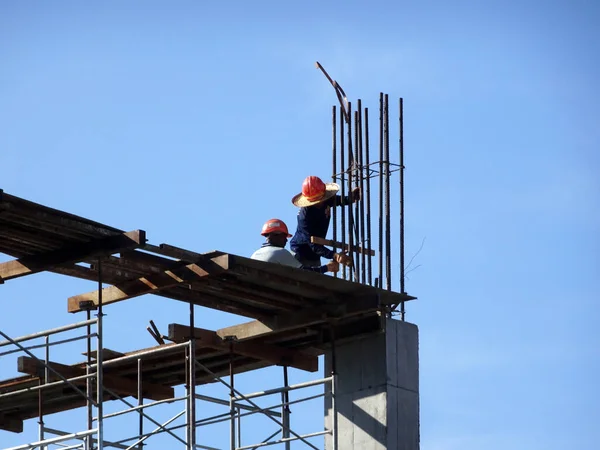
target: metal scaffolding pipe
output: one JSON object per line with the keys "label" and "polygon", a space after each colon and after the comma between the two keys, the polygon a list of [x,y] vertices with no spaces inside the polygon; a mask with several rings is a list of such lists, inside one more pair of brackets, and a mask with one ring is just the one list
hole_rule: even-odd
{"label": "metal scaffolding pipe", "polygon": [[[62,344],[87,339],[88,335],[83,335],[75,337],[56,341],[49,344],[50,347],[56,346]],[[40,344],[24,347],[22,347],[28,350],[32,350],[42,348],[44,348],[48,345],[44,343],[45,344]],[[15,349],[0,353],[0,357],[15,353],[21,352],[22,350],[17,348]],[[92,333],[89,337],[96,337],[96,333]]]}
{"label": "metal scaffolding pipe", "polygon": [[[111,390],[105,387],[104,390],[117,399],[131,408],[136,408],[136,407],[121,397]],[[159,427],[164,427],[160,423],[144,412],[142,412],[143,416],[149,421]],[[173,433],[167,429],[163,429],[168,433],[185,445],[187,445],[186,441],[181,438]],[[98,417],[97,420],[100,421],[103,417]],[[181,415],[185,413],[185,411],[181,413]],[[125,441],[119,441],[120,443]]]}
{"label": "metal scaffolding pipe", "polygon": [[59,443],[65,441],[74,439],[78,439],[84,437],[89,436],[97,432],[97,429],[91,429],[93,430],[88,430],[48,439],[18,446],[4,449],[5,450],[28,450],[33,449],[37,447],[41,447]]}
{"label": "metal scaffolding pipe", "polygon": [[236,450],[245,450],[274,445],[293,441],[297,440],[301,440],[312,447],[315,448],[312,444],[309,443],[304,439],[323,435],[331,433],[326,430],[321,432],[310,433],[303,435],[299,435],[295,437],[286,438],[275,441],[268,442],[264,443],[254,444],[247,446],[237,448]]}
{"label": "metal scaffolding pipe", "polygon": [[[12,343],[18,347],[34,360],[48,368],[50,371],[64,382],[70,385],[71,387],[85,398],[88,398],[87,395],[71,382],[73,380],[84,379],[88,376],[76,377],[68,379],[63,376],[58,372],[49,366],[47,362],[41,360],[28,350],[23,347],[20,343],[14,341],[7,335],[0,330],[0,336],[4,337],[8,341]],[[29,388],[0,395],[0,399],[6,397],[19,393],[31,391],[43,388],[52,384],[59,384],[62,382],[57,382],[41,386]]]}
{"label": "metal scaffolding pipe", "polygon": [[[195,362],[200,368],[213,377],[217,381],[229,388],[242,399],[246,401],[256,408],[260,408],[259,406],[250,400],[238,391],[232,386],[226,382],[220,377],[218,376],[207,367],[196,360]],[[319,450],[319,449],[304,439],[294,431],[290,429],[290,433],[302,440],[305,444],[309,446],[315,450]],[[264,415],[278,425],[283,426],[281,422],[273,417],[267,414]]]}
{"label": "metal scaffolding pipe", "polygon": [[13,339],[6,340],[4,341],[0,341],[0,347],[6,346],[11,344],[23,342],[29,340],[47,336],[58,333],[75,329],[85,327],[88,325],[96,323],[97,322],[96,318],[73,324],[59,327],[52,329],[23,336]]}
{"label": "metal scaffolding pipe", "polygon": [[[138,420],[138,424],[139,436],[143,435],[144,431],[144,418],[142,413],[143,411],[143,380],[142,371],[143,367],[142,363],[142,359],[138,359],[137,363],[138,374],[137,372],[138,390],[137,394],[138,396],[138,405],[140,412]],[[138,449],[141,450],[143,449],[143,445],[144,444],[140,443]]]}
{"label": "metal scaffolding pipe", "polygon": [[[106,419],[114,417],[132,412],[149,408],[160,404],[169,403],[174,403],[174,402],[187,399],[187,396],[180,397],[176,397],[171,399],[159,400],[154,402],[141,405],[133,407],[127,409],[104,415],[104,419]],[[95,417],[94,420],[98,420]]]}
{"label": "metal scaffolding pipe", "polygon": [[97,423],[98,435],[97,450],[103,450],[104,437],[103,412],[104,407],[103,402],[103,293],[102,270],[102,261],[99,257],[97,270],[98,272],[98,286],[97,335],[97,350],[96,355],[97,367],[96,371],[97,405],[97,411],[98,419]]}
{"label": "metal scaffolding pipe", "polygon": [[190,426],[188,430],[189,434],[189,440],[190,450],[194,450],[196,445],[196,432],[195,427],[196,415],[195,400],[196,378],[195,374],[196,372],[194,363],[195,357],[196,342],[195,333],[195,309],[194,305],[190,300],[190,310],[189,314],[190,320],[190,330],[192,331],[192,335],[189,341],[189,358],[188,362],[189,366],[189,384],[188,389]]}
{"label": "metal scaffolding pipe", "polygon": [[264,396],[276,394],[280,393],[284,391],[289,391],[294,390],[325,384],[332,381],[332,377],[328,377],[320,379],[301,383],[290,386],[286,388],[276,388],[268,390],[253,393],[236,397],[235,399],[236,401],[256,398]]}

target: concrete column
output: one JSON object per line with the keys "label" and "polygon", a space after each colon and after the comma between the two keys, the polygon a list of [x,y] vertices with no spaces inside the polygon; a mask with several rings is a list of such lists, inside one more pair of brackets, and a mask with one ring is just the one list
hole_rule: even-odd
{"label": "concrete column", "polygon": [[[337,372],[336,395],[338,450],[419,450],[419,386],[418,363],[418,327],[410,323],[387,319],[385,331],[374,334],[362,336],[336,345],[336,360]],[[325,427],[330,430],[333,425],[331,399],[325,398]],[[331,373],[331,352],[325,354],[325,376]],[[331,436],[327,435],[325,441],[325,450],[334,450]]]}

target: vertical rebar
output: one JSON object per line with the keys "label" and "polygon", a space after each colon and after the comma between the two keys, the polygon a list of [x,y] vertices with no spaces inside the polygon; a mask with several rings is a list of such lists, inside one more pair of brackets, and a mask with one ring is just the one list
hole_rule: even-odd
{"label": "vertical rebar", "polygon": [[[282,402],[283,404],[282,409],[282,438],[290,438],[290,419],[289,396],[289,391],[287,390],[282,393]],[[289,386],[288,373],[288,367],[283,365],[284,388]],[[285,444],[285,449],[290,450],[291,446],[291,442],[287,441]]]}
{"label": "vertical rebar", "polygon": [[[337,141],[336,118],[336,108],[335,104],[332,108],[332,163],[333,173],[332,178],[334,183],[338,182],[337,181],[337,149],[336,145]],[[337,206],[332,209],[332,222],[333,240],[337,242]],[[333,276],[336,278],[338,277],[338,273],[334,272]],[[334,246],[332,251],[336,252],[336,247]]]}
{"label": "vertical rebar", "polygon": [[388,94],[385,94],[384,114],[385,120],[384,126],[385,130],[385,222],[386,270],[386,289],[391,291],[391,232],[390,227],[391,223],[390,210],[390,172],[389,149],[389,113]]}
{"label": "vertical rebar", "polygon": [[[358,151],[359,153],[359,129],[358,112],[360,109],[360,100],[358,100],[358,104],[357,111],[354,112],[354,159],[353,157],[354,167],[353,171],[354,179],[354,188],[359,187],[359,180],[360,178],[359,174],[360,168]],[[354,204],[354,210],[353,215],[354,221],[355,245],[359,247],[361,240],[360,218],[359,201]],[[360,254],[356,252],[356,265],[354,266],[355,280],[356,282],[360,282],[361,264]]]}
{"label": "vertical rebar", "polygon": [[382,283],[384,271],[383,262],[383,229],[384,223],[383,218],[384,214],[383,207],[383,193],[384,179],[383,170],[384,148],[384,121],[383,98],[383,93],[380,93],[380,102],[379,106],[380,112],[379,120],[380,120],[379,126],[380,130],[379,137],[379,240],[378,244],[379,250],[379,265],[378,287],[382,288]]}
{"label": "vertical rebar", "polygon": [[[363,194],[366,199],[366,243],[365,247],[372,249],[373,248],[371,240],[371,201],[370,184],[371,174],[369,148],[369,131],[368,108],[365,108],[365,153],[366,175],[366,190]],[[367,276],[368,284],[372,286],[372,258],[370,255],[367,259]]]}
{"label": "vertical rebar", "polygon": [[[405,294],[405,251],[404,232],[405,234],[404,225],[404,161],[403,128],[403,98],[399,98],[399,162],[400,170],[399,174],[400,200],[400,292]],[[401,301],[401,320],[405,321],[405,302]]]}
{"label": "vertical rebar", "polygon": [[[143,406],[143,392],[142,359],[138,358],[137,362],[138,376],[137,383],[138,381],[138,393],[137,391],[138,399],[138,406]],[[140,408],[139,413],[139,422],[138,426],[139,436],[141,436],[144,434],[143,427],[143,408]],[[141,440],[137,449],[142,450],[144,445]]]}
{"label": "vertical rebar", "polygon": [[[345,152],[344,129],[344,119],[343,114],[340,114],[340,183],[341,191],[340,193],[343,200],[345,196]],[[345,248],[346,238],[346,224],[345,219],[346,217],[345,208],[343,205],[341,208],[341,234],[342,252]],[[346,279],[346,266],[342,264],[342,273],[343,279]]]}
{"label": "vertical rebar", "polygon": [[196,450],[196,411],[195,404],[196,406],[195,389],[196,384],[195,353],[196,346],[195,331],[195,310],[194,303],[190,300],[190,306],[189,317],[191,336],[189,348],[189,408],[189,412],[190,420],[188,434],[189,432],[189,440],[190,450]]}
{"label": "vertical rebar", "polygon": [[359,203],[360,225],[359,230],[360,228],[360,245],[363,249],[363,251],[360,255],[361,261],[361,283],[366,284],[366,257],[364,249],[366,249],[365,228],[365,202],[364,197],[365,193],[364,188],[364,160],[363,155],[364,151],[363,140],[363,133],[362,110],[361,102],[359,99],[358,116],[358,127],[359,132],[357,145],[359,158],[358,157],[359,177],[359,187],[361,195],[361,200]]}
{"label": "vertical rebar", "polygon": [[97,427],[98,431],[97,446],[97,450],[103,450],[104,444],[103,435],[104,437],[103,410],[103,298],[102,265],[102,261],[99,257],[98,262],[98,311],[97,315],[98,319],[97,324],[97,352],[96,356],[97,372],[97,378],[96,382],[97,386]]}
{"label": "vertical rebar", "polygon": [[[352,117],[351,102],[348,102],[348,114],[349,118],[347,126],[348,170],[348,194],[349,200],[351,200],[352,188],[354,164],[352,141]],[[352,262],[349,272],[349,279],[355,281],[355,277],[353,276],[355,272],[354,255],[353,251],[354,241],[354,234],[353,236],[354,224],[352,206],[351,201],[347,206],[348,222],[348,226],[347,230],[348,236],[348,245],[349,249],[348,253],[351,258]]]}

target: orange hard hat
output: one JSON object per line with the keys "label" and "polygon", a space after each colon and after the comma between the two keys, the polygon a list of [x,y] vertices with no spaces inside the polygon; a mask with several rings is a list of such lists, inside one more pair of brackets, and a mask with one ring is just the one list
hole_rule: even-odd
{"label": "orange hard hat", "polygon": [[279,233],[286,234],[288,238],[293,237],[289,233],[286,224],[282,221],[278,219],[271,219],[264,223],[262,228],[261,235],[266,236],[271,233]]}
{"label": "orange hard hat", "polygon": [[326,189],[326,185],[319,177],[315,176],[307,176],[302,185],[302,195],[310,202],[316,201],[321,199],[325,195]]}
{"label": "orange hard hat", "polygon": [[318,204],[336,195],[339,190],[339,186],[335,183],[324,183],[318,176],[307,176],[303,182],[301,192],[292,198],[292,202],[295,206],[302,207],[306,207]]}

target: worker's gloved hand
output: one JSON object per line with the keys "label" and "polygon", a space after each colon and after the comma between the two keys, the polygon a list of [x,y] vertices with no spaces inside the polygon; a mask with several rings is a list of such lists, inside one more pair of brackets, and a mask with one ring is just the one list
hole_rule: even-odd
{"label": "worker's gloved hand", "polygon": [[339,271],[339,263],[335,261],[331,261],[327,263],[327,270],[328,272],[332,272],[334,273]]}
{"label": "worker's gloved hand", "polygon": [[352,202],[356,202],[360,200],[361,198],[361,192],[359,187],[355,187],[352,191],[351,194],[351,198]]}
{"label": "worker's gloved hand", "polygon": [[347,266],[351,266],[352,264],[352,260],[350,256],[348,256],[345,252],[342,252],[334,254],[334,261]]}

